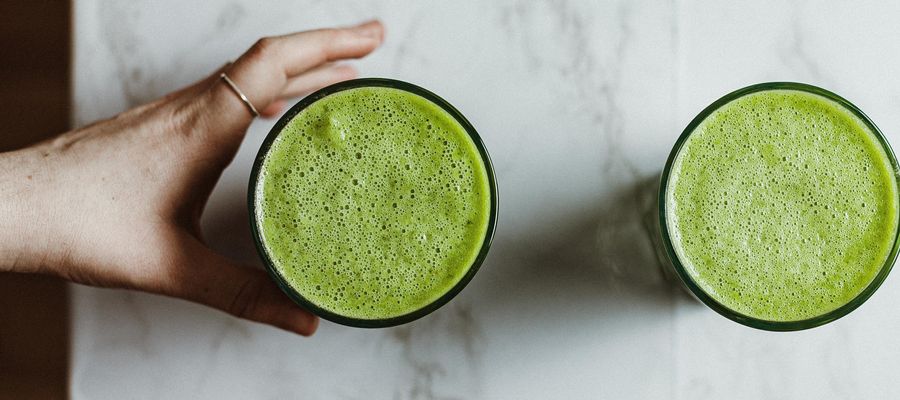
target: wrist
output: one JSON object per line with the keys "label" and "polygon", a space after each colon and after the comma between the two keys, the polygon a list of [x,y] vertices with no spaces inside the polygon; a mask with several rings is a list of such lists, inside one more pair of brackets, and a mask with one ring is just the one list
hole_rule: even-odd
{"label": "wrist", "polygon": [[50,154],[38,146],[0,154],[0,271],[52,273],[61,260],[59,246],[53,244],[49,203],[54,200],[42,194],[47,188],[51,179],[46,159]]}

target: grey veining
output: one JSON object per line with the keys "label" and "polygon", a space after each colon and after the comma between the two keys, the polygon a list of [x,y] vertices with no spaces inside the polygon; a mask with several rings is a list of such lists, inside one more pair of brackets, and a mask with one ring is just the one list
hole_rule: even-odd
{"label": "grey veining", "polygon": [[[661,276],[645,219],[655,211],[655,182],[675,138],[700,109],[730,90],[764,80],[798,80],[826,86],[851,99],[874,119],[893,143],[899,140],[900,58],[892,51],[900,34],[900,2],[789,1],[725,2],[710,0],[636,1],[523,0],[436,2],[294,1],[254,2],[243,0],[212,2],[82,0],[75,3],[74,121],[80,125],[152,99],[202,77],[238,55],[259,37],[380,17],[389,28],[384,48],[355,64],[364,76],[390,76],[426,86],[452,103],[476,126],[492,155],[500,187],[500,222],[490,256],[470,285],[447,306],[412,324],[384,330],[350,329],[325,322],[316,337],[304,339],[178,300],[122,291],[76,287],[73,294],[72,396],[76,399],[131,398],[487,399],[600,398],[888,398],[897,391],[894,376],[900,356],[894,333],[900,322],[895,305],[900,289],[892,277],[868,303],[844,319],[811,331],[782,335],[744,329],[698,304]],[[216,250],[250,265],[259,265],[247,228],[246,187],[251,159],[272,121],[259,120],[250,127],[246,141],[210,199],[203,222],[203,230]]]}

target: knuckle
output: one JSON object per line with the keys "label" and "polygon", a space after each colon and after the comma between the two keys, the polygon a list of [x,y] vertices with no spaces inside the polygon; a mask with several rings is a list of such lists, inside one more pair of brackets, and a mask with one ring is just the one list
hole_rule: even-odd
{"label": "knuckle", "polygon": [[190,100],[172,107],[173,108],[169,113],[169,118],[165,118],[166,128],[167,130],[180,136],[189,137],[201,131],[199,128],[201,117],[201,111],[198,103],[201,100],[191,99]]}
{"label": "knuckle", "polygon": [[256,41],[248,53],[255,58],[264,58],[270,53],[271,53],[274,46],[275,39],[270,37],[263,37]]}
{"label": "knuckle", "polygon": [[231,302],[226,311],[230,314],[240,318],[249,319],[253,319],[254,314],[263,292],[263,281],[254,277],[246,280],[239,286]]}

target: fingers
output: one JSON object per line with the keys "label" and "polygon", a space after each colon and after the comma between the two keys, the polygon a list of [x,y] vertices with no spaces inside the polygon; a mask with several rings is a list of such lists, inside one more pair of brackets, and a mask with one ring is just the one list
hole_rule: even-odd
{"label": "fingers", "polygon": [[[308,31],[281,36],[261,39],[225,71],[257,109],[264,110],[273,102],[282,97],[289,82],[297,87],[291,89],[292,93],[300,89],[313,87],[316,81],[331,81],[341,74],[348,74],[349,70],[341,68],[326,72],[313,69],[328,62],[365,56],[377,48],[383,40],[383,27],[379,21],[372,21],[354,27]],[[252,118],[246,107],[232,91],[223,84],[217,84],[209,91],[208,104],[204,107],[216,115],[213,121],[221,131],[241,130]],[[295,80],[308,71],[317,75],[309,79]]]}
{"label": "fingers", "polygon": [[264,109],[259,111],[261,116],[267,118],[276,117],[282,113],[287,103],[283,99],[303,96],[321,88],[335,83],[355,78],[358,74],[354,67],[347,65],[340,65],[326,64],[289,79],[284,89],[281,94],[281,99],[273,101]]}
{"label": "fingers", "polygon": [[261,39],[249,50],[240,57],[234,66],[237,73],[251,71],[255,68],[269,71],[277,68],[286,78],[297,75],[326,62],[344,59],[360,58],[372,52],[383,41],[383,27],[379,21],[371,21],[352,27],[323,29],[308,31]]}
{"label": "fingers", "polygon": [[318,89],[331,84],[355,78],[357,76],[357,72],[355,68],[349,65],[323,65],[307,72],[289,79],[281,95],[283,98],[287,98],[301,96],[312,92]]}
{"label": "fingers", "polygon": [[238,317],[270,325],[306,336],[312,335],[317,328],[319,321],[317,317],[294,303],[283,293],[264,271],[238,265],[203,246],[199,242],[188,240],[187,245],[192,265],[175,266],[176,273],[171,277],[174,295],[204,304]]}

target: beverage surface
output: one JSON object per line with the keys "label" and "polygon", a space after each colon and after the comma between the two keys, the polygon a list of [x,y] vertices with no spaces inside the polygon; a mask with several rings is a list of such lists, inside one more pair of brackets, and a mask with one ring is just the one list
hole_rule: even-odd
{"label": "beverage surface", "polygon": [[256,190],[256,217],[265,249],[279,274],[303,297],[319,307],[342,316],[360,319],[382,319],[404,315],[429,305],[454,287],[468,271],[481,249],[487,230],[491,201],[486,166],[466,129],[441,107],[416,94],[392,88],[366,87],[343,90],[318,100],[295,116],[274,140],[262,164]]}
{"label": "beverage surface", "polygon": [[821,96],[797,90],[770,90],[747,94],[720,107],[699,124],[684,143],[673,164],[666,195],[667,222],[675,251],[691,279],[717,302],[738,313],[767,321],[797,321],[823,315],[848,303],[867,287],[884,265],[890,253],[897,230],[898,197],[895,177],[888,156],[872,131],[864,122],[838,103]]}

